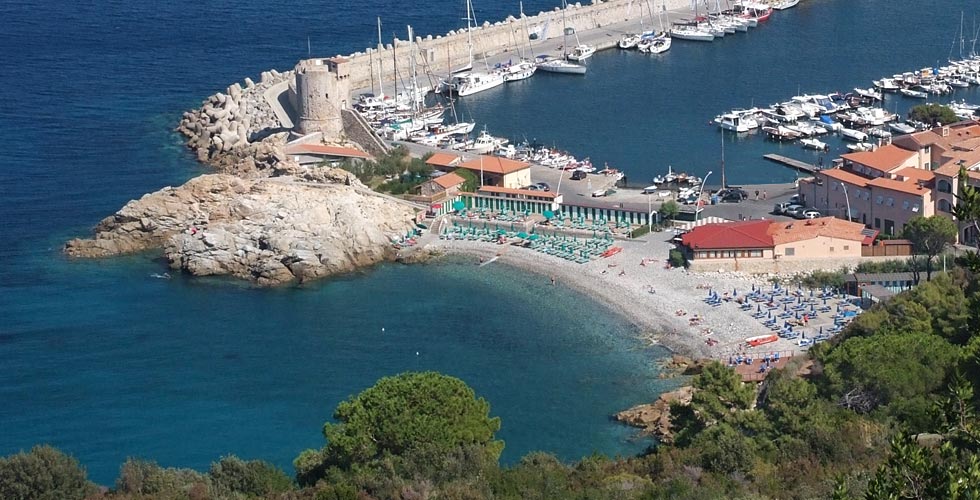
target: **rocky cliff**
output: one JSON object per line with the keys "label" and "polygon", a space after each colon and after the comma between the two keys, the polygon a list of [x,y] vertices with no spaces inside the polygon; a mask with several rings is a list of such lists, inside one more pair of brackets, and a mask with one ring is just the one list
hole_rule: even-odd
{"label": "rocky cliff", "polygon": [[[259,179],[247,179],[225,174],[203,175],[179,187],[168,187],[130,202],[96,227],[94,239],[74,239],[66,244],[66,254],[80,257],[101,257],[161,248],[172,267],[195,275],[228,275],[253,281],[261,285],[274,285],[297,281],[301,282],[351,270],[394,257],[392,241],[413,228],[414,212],[411,208],[372,194],[345,172],[337,169],[322,168],[305,174]],[[281,174],[299,169],[297,165],[287,162],[276,165]]]}
{"label": "rocky cliff", "polygon": [[632,426],[641,428],[644,432],[655,436],[663,442],[671,442],[673,437],[671,429],[670,416],[670,403],[675,402],[685,405],[690,404],[693,392],[693,387],[687,386],[673,391],[664,393],[652,404],[639,405],[616,414],[614,419]]}

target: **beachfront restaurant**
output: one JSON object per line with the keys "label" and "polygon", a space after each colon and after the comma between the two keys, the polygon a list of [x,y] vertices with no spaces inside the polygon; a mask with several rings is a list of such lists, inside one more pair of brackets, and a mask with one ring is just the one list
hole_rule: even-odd
{"label": "beachfront restaurant", "polygon": [[447,172],[451,172],[461,169],[467,170],[473,174],[481,185],[518,189],[532,184],[529,163],[509,159],[495,156],[480,155],[472,159],[464,161],[460,156],[447,153],[435,153],[427,159],[426,163],[436,169]]}
{"label": "beachfront restaurant", "polygon": [[560,208],[562,196],[551,192],[509,188],[496,186],[482,186],[474,193],[462,193],[467,207],[471,209],[508,213],[543,214],[547,212],[557,212]]}

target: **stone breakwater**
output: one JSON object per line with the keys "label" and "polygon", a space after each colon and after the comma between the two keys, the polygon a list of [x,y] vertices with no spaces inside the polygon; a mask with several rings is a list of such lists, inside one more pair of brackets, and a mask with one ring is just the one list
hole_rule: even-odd
{"label": "stone breakwater", "polygon": [[[283,122],[289,119],[278,114],[269,101],[267,95],[279,95],[272,88],[290,83],[294,77],[294,71],[279,72],[274,69],[262,73],[258,84],[250,78],[245,78],[243,83],[234,83],[223,92],[216,93],[204,101],[200,109],[184,112],[177,130],[187,137],[189,147],[196,152],[199,161],[211,164],[220,169],[227,170],[246,157],[250,157],[260,161],[266,160],[271,151],[262,152],[248,147],[269,138],[281,143],[292,124]],[[231,161],[222,156],[233,153]]]}
{"label": "stone breakwater", "polygon": [[413,228],[414,213],[411,209],[372,194],[343,171],[322,168],[321,173],[304,178],[292,176],[263,179],[245,179],[225,174],[202,175],[179,187],[168,187],[130,202],[97,225],[95,238],[70,240],[64,249],[68,255],[80,257],[102,257],[161,248],[171,268],[199,276],[226,275],[248,280],[264,286],[307,281],[368,266],[395,257],[391,241]]}

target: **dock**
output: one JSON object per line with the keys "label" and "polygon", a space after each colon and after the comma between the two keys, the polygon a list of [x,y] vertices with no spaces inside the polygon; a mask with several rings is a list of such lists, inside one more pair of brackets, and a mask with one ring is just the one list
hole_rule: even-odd
{"label": "dock", "polygon": [[767,154],[763,155],[764,159],[778,163],[808,174],[813,174],[821,169],[818,166],[805,162],[791,158],[776,154]]}

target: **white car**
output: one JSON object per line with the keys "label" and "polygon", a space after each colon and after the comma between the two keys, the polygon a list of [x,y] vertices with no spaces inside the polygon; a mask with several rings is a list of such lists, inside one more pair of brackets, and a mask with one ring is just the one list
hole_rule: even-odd
{"label": "white car", "polygon": [[821,216],[820,212],[815,210],[807,210],[803,212],[802,217],[805,219],[813,219],[820,218]]}

